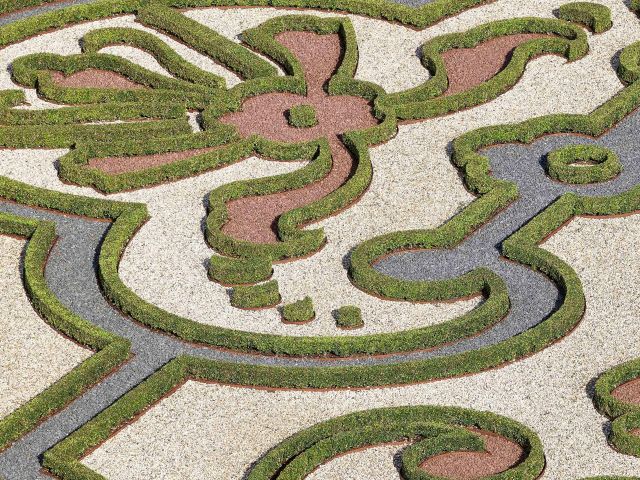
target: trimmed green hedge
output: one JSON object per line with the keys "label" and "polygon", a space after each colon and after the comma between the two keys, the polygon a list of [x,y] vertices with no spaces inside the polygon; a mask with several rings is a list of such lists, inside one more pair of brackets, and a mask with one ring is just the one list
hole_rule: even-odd
{"label": "trimmed green hedge", "polygon": [[[541,476],[545,463],[542,444],[534,432],[515,421],[491,413],[453,407],[427,406],[406,406],[357,412],[328,420],[296,433],[270,450],[253,465],[247,475],[248,480],[278,479],[283,480],[300,480],[322,463],[340,454],[359,448],[397,440],[416,440],[420,441],[401,456],[403,472],[412,480],[434,479],[419,475],[415,465],[421,457],[459,450],[482,450],[485,442],[470,429],[476,428],[493,432],[519,444],[524,449],[524,457],[519,463],[495,478],[505,479],[533,480]],[[202,380],[233,384],[246,384],[245,373],[262,383],[261,379],[269,379],[268,387],[288,387],[290,374],[298,369],[228,365],[221,368],[203,369],[203,360],[181,357],[170,363],[71,435],[46,452],[44,456],[44,466],[64,480],[97,479],[102,477],[78,461],[89,450],[99,445],[123,424],[145,410],[187,379]]]}
{"label": "trimmed green hedge", "polygon": [[[475,283],[464,277],[445,282],[421,282],[399,280],[382,274],[373,267],[377,259],[394,252],[419,248],[425,249],[454,247],[517,198],[516,185],[491,177],[489,160],[477,152],[489,146],[504,143],[530,143],[543,135],[570,132],[592,136],[599,136],[640,105],[640,83],[634,83],[589,115],[550,115],[511,125],[482,128],[456,139],[452,146],[452,159],[461,170],[468,188],[480,197],[441,227],[433,230],[398,232],[371,239],[356,247],[351,256],[350,275],[357,287],[372,293],[398,299],[419,299],[421,294],[443,299],[473,291],[482,280],[475,271]],[[539,350],[570,332],[581,319],[585,308],[585,300],[580,279],[570,266],[538,245],[549,234],[577,215],[607,215],[627,213],[640,209],[640,186],[636,186],[624,193],[610,197],[582,197],[572,194],[564,195],[526,225],[502,243],[502,252],[505,257],[543,273],[555,282],[563,295],[562,305],[545,321],[523,333],[493,346],[464,354],[467,372],[477,371],[494,362],[498,364]]]}
{"label": "trimmed green hedge", "polygon": [[548,176],[562,182],[574,184],[587,184],[610,181],[622,172],[622,165],[618,156],[612,150],[594,145],[568,145],[548,153],[546,164]]}
{"label": "trimmed green hedge", "polygon": [[140,30],[129,28],[103,28],[88,32],[82,39],[81,46],[84,53],[93,54],[98,53],[100,49],[114,45],[126,45],[140,49],[152,55],[157,62],[171,74],[183,80],[215,89],[220,88],[225,88],[225,82],[222,77],[201,69],[178,54],[168,45],[153,34]]}
{"label": "trimmed green hedge", "polygon": [[4,449],[20,437],[32,429],[43,419],[59,410],[128,359],[130,345],[128,341],[98,328],[72,312],[62,304],[48,287],[43,274],[50,250],[56,240],[55,225],[49,222],[30,220],[0,212],[0,234],[18,235],[28,240],[23,265],[23,272],[25,288],[33,307],[48,324],[63,334],[97,352],[40,393],[0,420],[0,450]]}
{"label": "trimmed green hedge", "polygon": [[298,105],[291,108],[287,113],[288,123],[292,126],[298,128],[309,128],[318,124],[318,121],[314,107],[310,105]]}
{"label": "trimmed green hedge", "polygon": [[201,53],[208,56],[245,79],[277,76],[277,69],[268,62],[240,45],[208,28],[200,23],[181,14],[176,10],[163,6],[158,2],[152,3],[138,11],[137,20],[143,24],[162,31],[191,46]]}
{"label": "trimmed green hedge", "polygon": [[598,411],[612,420],[612,426],[609,436],[609,442],[619,451],[626,454],[640,457],[640,436],[633,434],[632,430],[640,428],[640,405],[624,402],[614,397],[611,393],[619,386],[640,377],[640,359],[636,359],[618,366],[602,374],[597,380],[595,386],[594,403]]}
{"label": "trimmed green hedge", "polygon": [[[388,112],[392,110],[398,119],[409,120],[429,118],[454,112],[492,100],[514,86],[522,76],[529,60],[541,54],[555,54],[564,56],[568,61],[575,61],[585,56],[588,52],[587,34],[579,27],[563,20],[535,18],[520,18],[490,22],[464,32],[442,35],[429,41],[422,46],[421,53],[422,65],[431,73],[431,78],[421,85],[401,92],[387,95],[376,102],[376,108]],[[533,39],[518,46],[514,51],[507,65],[492,78],[467,91],[450,95],[443,95],[450,86],[442,53],[455,48],[470,48],[496,37],[522,33],[550,34],[550,38]]]}
{"label": "trimmed green hedge", "polygon": [[362,314],[360,308],[356,306],[343,306],[337,310],[336,315],[336,323],[339,328],[346,329],[355,329],[360,328],[364,326],[364,322],[362,318]]}
{"label": "trimmed green hedge", "polygon": [[595,33],[601,33],[609,30],[612,26],[611,13],[608,7],[600,4],[588,2],[575,2],[562,5],[558,10],[558,14],[559,18],[566,20],[583,24],[591,29]]}
{"label": "trimmed green hedge", "polygon": [[[127,244],[138,229],[148,219],[145,205],[123,203],[75,196],[41,189],[5,178],[0,178],[0,196],[23,204],[54,209],[69,213],[113,220],[113,224],[109,230],[101,247],[98,260],[99,279],[105,294],[120,309],[146,325],[172,333],[188,341],[195,341],[237,350],[290,355],[330,355],[347,356],[355,354],[369,354],[390,353],[427,348],[456,340],[483,330],[501,318],[508,311],[508,298],[505,291],[499,294],[490,294],[488,300],[477,309],[463,316],[441,324],[395,333],[367,335],[355,337],[288,337],[231,330],[202,324],[173,315],[151,304],[144,302],[122,283],[117,270],[120,258]],[[333,374],[321,381],[337,381],[349,385],[353,382],[365,382],[361,385],[401,382],[405,376],[407,381],[416,373],[419,377],[436,375],[449,362],[445,358],[426,364],[406,364],[400,369],[376,369],[358,372],[358,379],[340,374],[332,380]],[[502,313],[497,319],[487,313],[495,311],[498,306]]]}
{"label": "trimmed green hedge", "polygon": [[293,303],[285,305],[282,310],[283,321],[289,323],[305,323],[311,321],[315,318],[315,312],[313,306],[312,298],[308,296],[303,299]]}
{"label": "trimmed green hedge", "polygon": [[231,303],[234,307],[246,309],[252,309],[272,307],[280,303],[281,300],[277,281],[274,280],[261,284],[246,286],[238,286],[233,289],[231,296]]}
{"label": "trimmed green hedge", "polygon": [[227,257],[213,256],[209,262],[208,268],[209,278],[214,281],[226,286],[260,283],[269,279],[273,273],[272,263],[264,259],[256,258],[231,258]]}

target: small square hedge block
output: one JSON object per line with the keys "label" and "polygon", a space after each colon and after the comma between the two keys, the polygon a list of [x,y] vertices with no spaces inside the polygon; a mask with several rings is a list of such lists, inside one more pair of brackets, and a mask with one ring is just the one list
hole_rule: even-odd
{"label": "small square hedge block", "polygon": [[266,283],[256,285],[235,287],[232,292],[231,299],[232,306],[244,309],[254,309],[270,307],[277,305],[281,299],[277,281],[273,280]]}
{"label": "small square hedge block", "polygon": [[338,309],[336,323],[339,328],[346,329],[355,329],[360,328],[364,326],[364,321],[362,320],[362,316],[360,308],[355,306],[345,306]]}
{"label": "small square hedge block", "polygon": [[273,270],[271,262],[259,257],[250,259],[213,256],[210,260],[208,268],[208,274],[210,279],[224,285],[234,285],[253,284],[266,281],[272,276]]}
{"label": "small square hedge block", "polygon": [[315,318],[315,312],[313,307],[313,303],[311,298],[307,296],[303,299],[293,303],[284,306],[282,312],[283,321],[287,323],[303,323],[311,321]]}
{"label": "small square hedge block", "polygon": [[309,128],[318,124],[315,108],[310,105],[297,105],[288,110],[287,115],[289,125],[298,128]]}

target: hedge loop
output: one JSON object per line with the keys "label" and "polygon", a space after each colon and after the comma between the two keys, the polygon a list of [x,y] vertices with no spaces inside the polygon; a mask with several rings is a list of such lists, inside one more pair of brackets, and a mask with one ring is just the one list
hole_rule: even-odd
{"label": "hedge loop", "polygon": [[548,174],[551,178],[565,183],[576,184],[589,184],[608,181],[618,176],[622,171],[622,165],[616,153],[606,148],[595,145],[567,145],[550,152],[547,157],[546,165]]}

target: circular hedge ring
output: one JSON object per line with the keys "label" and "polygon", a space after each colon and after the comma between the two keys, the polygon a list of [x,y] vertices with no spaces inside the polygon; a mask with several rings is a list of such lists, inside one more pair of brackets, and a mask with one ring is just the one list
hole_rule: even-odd
{"label": "circular hedge ring", "polygon": [[557,149],[549,153],[547,157],[547,172],[550,177],[561,182],[573,184],[587,184],[604,182],[613,179],[622,172],[622,165],[617,155],[612,151],[606,148],[594,145],[569,145]]}

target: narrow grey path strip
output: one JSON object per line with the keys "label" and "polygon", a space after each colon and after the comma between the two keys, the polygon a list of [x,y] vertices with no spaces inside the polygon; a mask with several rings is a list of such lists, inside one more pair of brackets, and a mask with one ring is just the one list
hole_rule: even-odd
{"label": "narrow grey path strip", "polygon": [[96,0],[67,0],[67,1],[52,3],[30,8],[22,9],[18,11],[0,16],[0,26],[6,25],[17,21],[41,14],[58,10],[72,6],[90,3]]}

